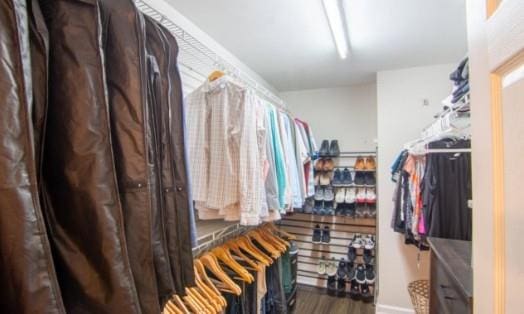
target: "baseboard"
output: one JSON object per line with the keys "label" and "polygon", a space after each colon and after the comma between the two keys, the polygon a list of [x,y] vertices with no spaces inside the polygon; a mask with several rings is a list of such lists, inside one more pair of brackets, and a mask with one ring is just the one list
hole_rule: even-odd
{"label": "baseboard", "polygon": [[393,306],[380,304],[376,304],[376,314],[401,314],[414,313],[416,312],[412,309]]}

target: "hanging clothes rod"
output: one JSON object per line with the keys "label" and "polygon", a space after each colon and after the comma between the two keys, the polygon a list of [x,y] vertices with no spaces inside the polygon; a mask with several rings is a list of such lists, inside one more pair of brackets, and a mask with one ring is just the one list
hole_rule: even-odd
{"label": "hanging clothes rod", "polygon": [[258,93],[263,98],[268,101],[282,111],[291,114],[286,107],[284,101],[258,82],[257,80],[225,60],[211,49],[207,46],[180,27],[168,17],[151,6],[144,0],[134,0],[136,7],[143,13],[158,21],[172,33],[178,41],[180,50],[178,63],[181,64],[186,72],[192,71],[196,75],[189,75],[197,82],[199,77],[205,80],[212,71],[218,69],[249,87]]}
{"label": "hanging clothes rod", "polygon": [[469,148],[460,148],[458,149],[428,149],[424,151],[427,153],[471,153],[471,149]]}

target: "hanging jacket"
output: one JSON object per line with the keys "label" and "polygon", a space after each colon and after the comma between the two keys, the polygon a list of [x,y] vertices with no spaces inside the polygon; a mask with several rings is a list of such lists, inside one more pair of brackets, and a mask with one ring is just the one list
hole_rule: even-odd
{"label": "hanging jacket", "polygon": [[178,294],[185,295],[185,287],[195,286],[192,251],[191,230],[191,199],[189,195],[187,164],[185,153],[184,128],[184,120],[181,83],[177,65],[178,47],[176,40],[170,32],[157,22],[149,19],[147,24],[148,30],[147,44],[150,53],[155,57],[159,70],[159,78],[156,90],[156,98],[160,115],[158,123],[162,148],[161,159],[164,208],[166,221],[165,226],[168,252],[175,283],[175,289]]}
{"label": "hanging jacket", "polygon": [[112,144],[122,207],[129,260],[143,313],[160,313],[159,298],[153,253],[153,236],[164,232],[159,228],[153,229],[152,212],[152,188],[149,167],[148,145],[146,136],[147,74],[145,39],[145,23],[142,15],[131,0],[100,0],[101,9],[105,65],[111,126]]}
{"label": "hanging jacket", "polygon": [[49,223],[55,260],[64,302],[68,313],[141,313],[140,305],[128,258],[122,210],[119,198],[119,191],[111,141],[110,117],[105,76],[105,62],[103,54],[100,3],[96,0],[63,0],[59,1],[41,1],[50,36],[49,92],[50,92],[46,132],[46,144],[43,161],[44,187],[46,191],[46,217]]}
{"label": "hanging jacket", "polygon": [[[65,313],[59,288],[40,204],[37,182],[38,165],[37,158],[40,148],[40,134],[34,132],[33,125],[32,112],[38,111],[35,125],[40,132],[43,128],[45,101],[41,87],[45,82],[47,52],[45,27],[42,23],[37,2],[28,3],[24,0],[0,0],[0,52],[2,60],[0,64],[0,131],[2,138],[0,145],[0,279],[2,285],[0,292],[0,308],[3,313]],[[32,86],[32,73],[37,76],[34,96]],[[30,50],[36,56],[33,60],[35,68],[31,69]],[[34,97],[39,99],[33,103]]]}

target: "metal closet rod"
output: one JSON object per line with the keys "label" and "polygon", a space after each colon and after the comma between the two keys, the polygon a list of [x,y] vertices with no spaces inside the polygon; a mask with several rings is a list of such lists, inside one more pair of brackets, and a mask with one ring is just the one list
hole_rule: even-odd
{"label": "metal closet rod", "polygon": [[[175,23],[169,18],[152,7],[147,3],[141,0],[134,0],[137,7],[143,13],[155,19],[163,25],[179,40],[183,42],[180,46],[180,49],[186,50],[185,52],[195,59],[199,63],[206,66],[217,68],[232,76],[256,91],[260,95],[270,102],[279,109],[290,114],[289,110],[285,106],[283,100],[261,85],[254,79],[247,74],[241,71],[230,63],[226,61],[197,39],[189,34]],[[188,69],[207,78],[207,74],[196,71],[193,65],[186,63],[180,62]],[[197,51],[211,62],[207,63],[196,55],[189,52],[189,48],[193,49]]]}

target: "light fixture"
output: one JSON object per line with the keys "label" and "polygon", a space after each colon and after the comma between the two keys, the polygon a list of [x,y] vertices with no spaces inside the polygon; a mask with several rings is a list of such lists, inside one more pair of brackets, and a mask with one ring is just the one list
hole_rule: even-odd
{"label": "light fixture", "polygon": [[341,59],[346,59],[348,55],[349,51],[349,44],[348,35],[346,32],[346,26],[345,19],[343,13],[343,7],[342,0],[322,0],[324,8],[337,49],[339,55]]}

